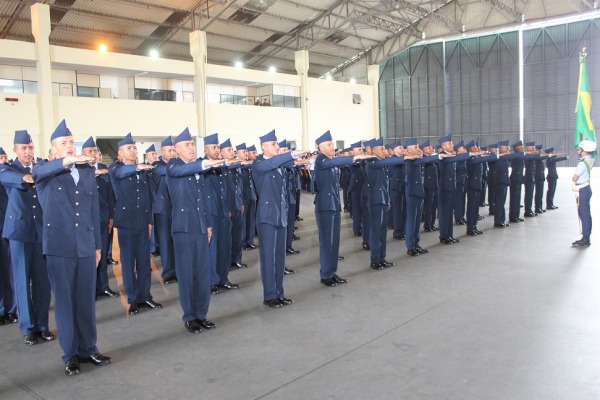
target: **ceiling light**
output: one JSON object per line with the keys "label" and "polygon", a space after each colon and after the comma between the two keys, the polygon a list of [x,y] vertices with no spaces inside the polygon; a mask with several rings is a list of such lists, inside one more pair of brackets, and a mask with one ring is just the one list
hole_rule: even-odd
{"label": "ceiling light", "polygon": [[270,67],[269,68],[269,72],[274,73],[277,71],[276,67],[272,66]]}
{"label": "ceiling light", "polygon": [[349,84],[356,84],[356,79],[355,78],[351,78],[349,82],[351,83]]}
{"label": "ceiling light", "polygon": [[235,67],[238,68],[243,68],[243,63],[240,61],[236,61],[235,63]]}
{"label": "ceiling light", "polygon": [[103,44],[99,44],[98,47],[98,51],[102,53],[106,53],[107,51],[107,45]]}
{"label": "ceiling light", "polygon": [[159,57],[159,53],[158,50],[154,49],[151,49],[149,52],[149,56],[153,58],[157,58]]}

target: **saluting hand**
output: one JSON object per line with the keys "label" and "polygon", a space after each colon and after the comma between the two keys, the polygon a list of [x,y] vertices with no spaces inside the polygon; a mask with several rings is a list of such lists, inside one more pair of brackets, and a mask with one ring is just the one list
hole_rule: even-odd
{"label": "saluting hand", "polygon": [[373,155],[364,154],[360,155],[355,155],[353,158],[354,161],[360,160],[374,158],[375,156]]}
{"label": "saluting hand", "polygon": [[294,158],[301,157],[309,152],[305,150],[295,150],[291,152]]}
{"label": "saluting hand", "polygon": [[143,164],[137,164],[137,171],[150,170],[154,168],[155,167],[149,164],[141,163]]}
{"label": "saluting hand", "polygon": [[205,160],[201,160],[204,166],[209,167],[214,167],[224,165],[222,164],[226,161],[222,159],[211,160],[207,159]]}
{"label": "saluting hand", "polygon": [[97,169],[96,168],[95,173],[96,176],[108,174],[108,169]]}
{"label": "saluting hand", "polygon": [[85,164],[96,160],[94,158],[81,155],[76,155],[74,156],[67,156],[63,158],[62,164],[64,168],[66,168],[73,164]]}

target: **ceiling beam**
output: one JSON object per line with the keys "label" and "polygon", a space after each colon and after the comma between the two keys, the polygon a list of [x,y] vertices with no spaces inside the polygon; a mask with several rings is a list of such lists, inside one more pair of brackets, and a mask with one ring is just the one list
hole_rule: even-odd
{"label": "ceiling beam", "polygon": [[521,21],[521,19],[523,14],[514,8],[507,5],[499,0],[482,0],[485,2],[491,5],[496,9],[512,17],[513,17],[514,21]]}

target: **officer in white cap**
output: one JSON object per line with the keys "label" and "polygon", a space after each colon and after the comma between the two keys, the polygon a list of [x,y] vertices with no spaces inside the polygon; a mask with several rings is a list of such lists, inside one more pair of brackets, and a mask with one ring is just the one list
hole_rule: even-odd
{"label": "officer in white cap", "polygon": [[576,168],[575,173],[572,179],[573,183],[572,189],[576,194],[578,208],[578,212],[581,223],[581,228],[582,238],[572,243],[573,246],[580,247],[588,247],[590,244],[590,238],[592,225],[592,221],[590,209],[590,200],[592,195],[592,191],[590,185],[590,176],[594,161],[593,154],[596,150],[597,146],[595,142],[588,140],[584,140],[579,143],[577,151],[578,151],[579,161]]}

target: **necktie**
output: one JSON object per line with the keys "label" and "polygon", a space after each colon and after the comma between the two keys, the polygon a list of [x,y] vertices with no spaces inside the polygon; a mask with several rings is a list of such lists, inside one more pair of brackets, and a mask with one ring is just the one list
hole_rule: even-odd
{"label": "necktie", "polygon": [[25,168],[27,172],[27,174],[31,174],[31,168],[29,167],[25,167]]}
{"label": "necktie", "polygon": [[79,178],[79,174],[78,170],[75,165],[72,165],[71,168],[71,174],[74,180],[76,186],[78,184]]}

